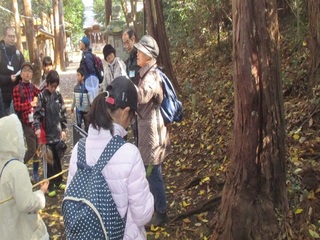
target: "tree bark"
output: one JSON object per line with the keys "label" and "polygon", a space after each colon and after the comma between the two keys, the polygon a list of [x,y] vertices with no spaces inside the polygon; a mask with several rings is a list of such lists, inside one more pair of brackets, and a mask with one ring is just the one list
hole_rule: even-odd
{"label": "tree bark", "polygon": [[310,36],[309,45],[311,62],[309,72],[309,88],[311,94],[311,92],[313,87],[320,83],[320,79],[320,25],[320,1],[318,0],[308,0],[308,8],[309,26],[309,30]]}
{"label": "tree bark", "polygon": [[60,51],[60,58],[61,70],[64,71],[66,70],[66,40],[65,27],[63,9],[63,1],[61,0],[59,0],[58,6],[59,12],[59,29],[60,35],[59,33]]}
{"label": "tree bark", "polygon": [[174,74],[171,62],[171,59],[169,51],[169,44],[166,32],[165,27],[163,12],[162,1],[160,0],[145,0],[144,3],[147,25],[147,34],[153,36],[159,45],[159,49],[158,64],[163,67],[164,72],[165,72],[171,81],[176,91],[181,92],[176,78]]}
{"label": "tree bark", "polygon": [[34,32],[34,27],[32,10],[31,5],[31,1],[29,0],[23,0],[24,12],[26,17],[25,20],[25,30],[27,42],[27,44],[29,52],[29,61],[33,63],[34,65],[33,75],[33,79],[32,83],[39,84],[41,75],[40,64],[40,62],[38,54],[38,49],[36,40]]}
{"label": "tree bark", "polygon": [[34,49],[33,48],[34,28],[33,19],[31,5],[31,0],[23,0],[23,4],[25,17],[25,32],[29,54],[29,61],[32,62],[33,58]]}
{"label": "tree bark", "polygon": [[112,13],[112,0],[105,0],[105,8],[106,20],[106,24],[105,26],[107,27],[109,25]]}
{"label": "tree bark", "polygon": [[280,76],[279,41],[279,33],[276,0],[253,1],[249,0],[232,0],[233,16],[233,48],[235,99],[235,114],[233,144],[233,150],[230,163],[227,170],[227,178],[223,191],[220,217],[211,239],[236,240],[262,240],[277,239],[279,232],[277,213],[286,215],[288,208],[288,202],[286,188],[285,150],[284,141],[285,135],[282,87]]}
{"label": "tree bark", "polygon": [[61,70],[61,66],[60,45],[60,37],[59,18],[59,0],[52,0],[53,8],[54,27],[54,60],[55,66],[57,71]]}
{"label": "tree bark", "polygon": [[18,6],[17,0],[13,0],[12,3],[12,7],[14,15],[15,23],[15,29],[17,40],[16,45],[18,50],[22,52],[22,45],[20,24],[21,24],[20,20],[20,16]]}

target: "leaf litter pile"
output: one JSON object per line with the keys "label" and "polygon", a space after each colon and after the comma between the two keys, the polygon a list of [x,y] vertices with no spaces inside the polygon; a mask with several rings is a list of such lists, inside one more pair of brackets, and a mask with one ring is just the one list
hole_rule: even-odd
{"label": "leaf litter pile", "polygon": [[[193,51],[180,51],[178,56],[173,55],[173,65],[181,90],[180,95],[184,108],[184,118],[182,122],[173,124],[170,128],[172,151],[164,163],[163,170],[166,187],[169,221],[161,227],[152,227],[147,231],[148,239],[209,239],[214,227],[219,209],[226,168],[232,149],[231,141],[233,126],[234,108],[231,46],[227,44],[218,48],[207,47]],[[287,134],[286,142],[287,186],[290,209],[288,216],[283,217],[282,232],[285,239],[314,239],[319,238],[320,228],[320,166],[319,162],[320,140],[318,134],[320,126],[320,109],[319,105],[320,97],[320,88],[315,88],[311,97],[307,97],[305,90],[307,83],[305,78],[308,67],[307,57],[308,53],[307,46],[302,45],[294,51],[290,41],[283,40],[281,52],[284,87],[286,128]],[[58,196],[54,198],[46,197],[47,204],[41,215],[46,223],[52,239],[65,239],[63,223],[61,212],[62,191],[58,191]],[[61,91],[67,105],[71,105],[73,87],[75,83],[75,70],[79,63],[75,62],[69,67],[68,73],[61,73]],[[72,147],[72,125],[75,121],[75,116],[68,111],[68,149],[63,161],[63,169],[67,169]]]}

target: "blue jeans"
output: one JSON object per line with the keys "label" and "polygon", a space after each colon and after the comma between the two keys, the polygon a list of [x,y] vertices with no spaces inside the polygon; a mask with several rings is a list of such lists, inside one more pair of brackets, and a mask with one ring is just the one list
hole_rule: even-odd
{"label": "blue jeans", "polygon": [[[157,165],[154,165],[151,173],[149,177],[147,177],[148,183],[149,181],[150,190],[154,197],[155,211],[161,213],[165,213],[167,209],[167,207],[165,191],[164,181],[163,181],[161,164]],[[147,168],[149,166],[146,166],[146,170]]]}

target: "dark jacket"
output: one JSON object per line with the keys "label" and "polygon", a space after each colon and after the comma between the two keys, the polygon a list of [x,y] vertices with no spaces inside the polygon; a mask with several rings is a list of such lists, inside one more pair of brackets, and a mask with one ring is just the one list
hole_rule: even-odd
{"label": "dark jacket", "polygon": [[126,68],[127,74],[132,81],[137,85],[139,81],[140,78],[139,73],[140,68],[137,64],[137,51],[138,50],[134,49],[130,52],[129,58],[125,61],[126,65]]}
{"label": "dark jacket", "polygon": [[48,89],[44,89],[38,96],[38,105],[34,114],[34,121],[33,126],[35,130],[40,129],[41,123],[45,133],[46,144],[50,144],[59,142],[61,138],[61,131],[65,131],[67,128],[66,110],[64,102],[61,95],[57,90],[55,93],[51,94]]}
{"label": "dark jacket", "polygon": [[[12,75],[18,72],[21,68],[22,63],[25,61],[23,54],[18,50],[14,47],[6,47],[3,40],[0,43],[0,87],[2,91],[2,94],[3,102],[11,102],[12,98],[12,93],[14,86],[18,84],[19,82],[19,78],[17,78],[15,82],[11,82],[11,75]],[[13,69],[10,70],[8,67],[10,61]]]}
{"label": "dark jacket", "polygon": [[84,71],[85,80],[88,76],[92,75],[95,75],[96,77],[96,73],[94,64],[94,59],[93,55],[92,50],[88,48],[89,49],[84,50],[80,64],[80,69],[81,67]]}

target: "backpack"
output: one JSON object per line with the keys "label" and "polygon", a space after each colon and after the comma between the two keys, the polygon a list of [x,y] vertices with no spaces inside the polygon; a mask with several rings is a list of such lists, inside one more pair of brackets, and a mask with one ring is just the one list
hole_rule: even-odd
{"label": "backpack", "polygon": [[174,88],[169,78],[158,68],[157,67],[157,71],[161,77],[163,90],[164,97],[162,102],[160,106],[160,111],[163,117],[165,125],[166,124],[167,124],[175,122],[180,122],[182,121],[183,113],[182,103],[179,101],[174,89]]}
{"label": "backpack", "polygon": [[65,196],[62,203],[62,210],[67,238],[68,239],[77,239],[81,240],[94,239],[104,239],[117,240],[123,239],[126,219],[122,219],[118,211],[115,203],[113,199],[107,183],[101,172],[102,170],[114,154],[125,142],[121,137],[116,135],[109,142],[95,165],[91,167],[86,164],[85,155],[85,138],[80,139],[78,145],[78,160],[77,164],[78,168],[72,180],[65,193]]}
{"label": "backpack", "polygon": [[97,55],[93,54],[92,53],[94,60],[94,65],[96,73],[97,76],[99,80],[99,84],[101,84],[103,82],[104,78],[104,70],[103,66],[102,61]]}

